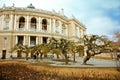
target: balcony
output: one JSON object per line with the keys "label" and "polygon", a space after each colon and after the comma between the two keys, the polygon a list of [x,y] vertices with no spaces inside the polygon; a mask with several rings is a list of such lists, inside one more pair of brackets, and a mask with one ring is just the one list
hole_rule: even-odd
{"label": "balcony", "polygon": [[50,31],[46,30],[42,30],[39,32],[44,33],[50,33]]}
{"label": "balcony", "polygon": [[25,28],[23,27],[21,28],[17,28],[16,31],[25,31]]}
{"label": "balcony", "polygon": [[[55,31],[55,33],[53,33],[49,30],[45,30],[41,29],[39,30],[35,28],[31,28],[27,29],[24,27],[23,28],[19,28],[15,29],[15,32],[18,32],[25,33],[23,32],[27,33],[25,32],[30,33],[39,34],[43,35],[41,34],[48,35],[59,36],[63,37],[67,37],[66,31],[65,33],[64,31],[60,33],[61,32]],[[32,45],[32,44],[31,43],[31,45]]]}
{"label": "balcony", "polygon": [[37,29],[33,27],[32,28],[31,26],[30,31],[35,32],[37,31]]}

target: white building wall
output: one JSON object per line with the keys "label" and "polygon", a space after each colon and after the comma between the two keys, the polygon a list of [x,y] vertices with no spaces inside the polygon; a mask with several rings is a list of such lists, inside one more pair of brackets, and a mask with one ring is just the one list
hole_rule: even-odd
{"label": "white building wall", "polygon": [[2,17],[0,17],[0,30],[2,30]]}
{"label": "white building wall", "polygon": [[2,20],[1,24],[2,22],[1,29],[4,30],[4,26],[5,24],[4,19],[4,15],[2,15]]}

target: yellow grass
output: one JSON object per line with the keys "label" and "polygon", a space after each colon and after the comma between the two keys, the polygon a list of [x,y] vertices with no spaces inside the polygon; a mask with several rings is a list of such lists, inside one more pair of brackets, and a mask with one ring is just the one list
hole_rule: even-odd
{"label": "yellow grass", "polygon": [[116,70],[118,69],[114,68],[75,68],[61,67],[54,67],[46,65],[50,63],[41,63],[43,62],[39,63],[41,62],[36,63],[32,63],[23,61],[2,61],[4,62],[0,62],[0,64],[4,65],[5,64],[9,64],[13,63],[18,64],[23,64],[27,66],[27,68],[29,68],[39,72],[44,71],[48,72],[49,75],[49,71],[51,73],[57,74],[57,76],[69,77],[73,76],[71,77],[77,77],[81,79],[82,78],[84,78],[83,80],[85,80],[85,78],[83,77],[86,77],[86,79],[89,78],[92,80],[92,79],[96,80],[97,78],[98,80],[102,79],[115,80],[120,79],[120,72]]}

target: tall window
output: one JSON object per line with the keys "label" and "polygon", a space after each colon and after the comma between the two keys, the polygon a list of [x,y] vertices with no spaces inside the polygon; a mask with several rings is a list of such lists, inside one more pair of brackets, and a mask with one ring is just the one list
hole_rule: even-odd
{"label": "tall window", "polygon": [[66,34],[66,29],[65,24],[62,24],[62,34]]}
{"label": "tall window", "polygon": [[9,21],[6,21],[5,24],[5,28],[3,29],[8,30],[9,28]]}
{"label": "tall window", "polygon": [[57,19],[55,22],[55,32],[58,33],[59,33],[59,23]]}
{"label": "tall window", "polygon": [[22,30],[24,29],[25,25],[25,18],[24,17],[20,17],[19,20],[19,29]]}
{"label": "tall window", "polygon": [[48,37],[43,37],[42,39],[43,43],[47,43],[47,41]]}
{"label": "tall window", "polygon": [[44,19],[42,21],[42,30],[47,30],[47,21],[48,20]]}
{"label": "tall window", "polygon": [[30,36],[30,46],[35,46],[36,44],[36,36]]}
{"label": "tall window", "polygon": [[32,18],[31,21],[31,30],[34,31],[36,30],[36,18]]}
{"label": "tall window", "polygon": [[9,13],[5,15],[4,18],[5,23],[4,28],[4,30],[8,30],[9,29],[9,25],[10,17]]}
{"label": "tall window", "polygon": [[24,37],[25,36],[18,36],[18,44],[19,44],[23,45]]}

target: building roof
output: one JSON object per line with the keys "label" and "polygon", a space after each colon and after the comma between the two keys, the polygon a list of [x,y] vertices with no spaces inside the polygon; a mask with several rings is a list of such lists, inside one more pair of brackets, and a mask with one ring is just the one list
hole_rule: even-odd
{"label": "building roof", "polygon": [[[50,14],[50,15],[55,15],[55,16],[58,16],[60,17],[67,20],[72,20],[83,26],[86,29],[85,25],[80,22],[77,18],[75,18],[72,14],[72,17],[71,18],[69,18],[64,15],[64,11],[63,11],[64,9],[61,10],[63,11],[63,14],[61,15],[61,13],[60,12],[56,12],[54,9],[53,11],[47,11],[47,10],[43,10],[43,9],[37,9],[32,5],[32,3],[27,6],[27,8],[24,8],[24,7],[15,7],[15,6],[12,6],[12,7],[6,7],[6,5],[4,4],[3,8],[0,9],[0,13],[2,10],[22,10],[23,11],[25,10],[25,11],[40,12],[40,13]],[[28,8],[28,9],[27,8]]]}

